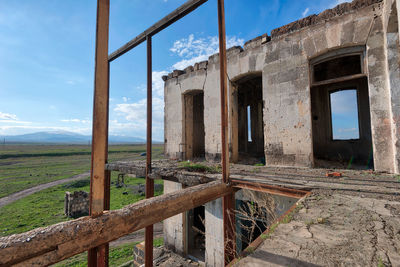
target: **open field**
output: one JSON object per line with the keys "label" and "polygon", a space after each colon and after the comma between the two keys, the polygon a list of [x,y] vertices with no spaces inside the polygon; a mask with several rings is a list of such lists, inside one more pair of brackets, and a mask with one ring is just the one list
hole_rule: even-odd
{"label": "open field", "polygon": [[[115,247],[111,247],[109,253],[109,266],[118,266],[132,260],[133,256],[132,257],[133,246],[141,242],[133,242],[135,243],[127,244]],[[87,266],[87,253],[85,252],[70,258],[52,266],[57,267],[65,266],[72,267],[83,267]],[[163,245],[163,238],[156,238],[153,242],[154,247],[158,247]]]}
{"label": "open field", "polygon": [[[5,145],[0,152],[0,197],[40,184],[69,177],[90,170],[90,147],[81,145]],[[36,228],[67,220],[63,213],[65,191],[89,191],[89,177],[83,180],[71,182],[46,189],[26,197],[0,208],[0,236],[24,232]],[[144,198],[144,197],[131,192],[131,187],[138,184],[144,183],[144,179],[127,177],[124,179],[127,187],[117,188],[111,185],[111,209],[117,209]],[[110,147],[109,162],[124,159],[145,159],[140,154],[145,151],[145,145],[115,145]],[[154,145],[153,158],[162,158],[163,145]],[[111,177],[112,185],[117,180],[117,173],[113,172]]]}
{"label": "open field", "polygon": [[[0,145],[0,198],[25,189],[41,184],[70,177],[90,170],[91,147],[87,145],[36,145],[23,144],[19,145]],[[126,160],[131,160],[146,159],[139,155],[145,151],[145,145],[111,145],[109,148],[109,162],[123,159]],[[162,157],[163,149],[163,145],[153,145],[153,158],[157,159]]]}
{"label": "open field", "polygon": [[[90,147],[82,145],[6,145],[0,147],[0,198],[37,185],[70,177],[74,175],[86,172],[90,169]],[[38,227],[43,227],[71,219],[64,216],[64,199],[66,191],[84,191],[89,192],[90,180],[89,177],[81,180],[72,181],[40,191],[0,208],[0,237],[28,231]],[[117,209],[145,198],[144,196],[133,191],[135,186],[145,183],[143,178],[125,177],[125,186],[117,188],[116,183],[118,173],[112,171],[111,184],[110,205],[111,209]],[[145,150],[145,145],[114,145],[109,147],[109,161],[124,160],[144,160],[146,156],[140,156]],[[116,266],[132,259],[132,248],[136,243],[125,244],[110,248],[110,266]],[[83,253],[56,265],[59,266],[87,266],[86,253]],[[153,159],[159,159],[163,157],[163,145],[153,145]],[[162,245],[162,239],[158,238],[154,240],[156,246]],[[163,190],[156,190],[155,195],[161,195]],[[155,184],[162,184],[162,181],[156,181]]]}
{"label": "open field", "polygon": [[[25,232],[36,228],[51,225],[63,221],[70,220],[64,214],[64,199],[66,191],[84,191],[89,192],[89,177],[87,179],[68,183],[50,188],[41,191],[16,201],[10,204],[0,208],[0,236],[6,236],[12,234]],[[112,182],[110,196],[110,209],[119,209],[127,205],[139,201],[145,197],[132,192],[132,186],[144,183],[144,179],[140,178],[125,177],[125,187],[118,188],[114,185],[117,179],[117,173],[113,173],[111,179]],[[158,195],[162,194],[162,191],[156,191],[155,194]],[[162,181],[156,181],[156,183],[162,183]]]}

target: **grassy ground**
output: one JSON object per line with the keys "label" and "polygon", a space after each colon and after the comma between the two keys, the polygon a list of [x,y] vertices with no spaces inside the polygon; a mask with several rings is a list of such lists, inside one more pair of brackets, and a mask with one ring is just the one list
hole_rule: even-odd
{"label": "grassy ground", "polygon": [[[90,167],[90,147],[81,145],[6,145],[0,147],[0,198],[36,185],[65,178],[88,171]],[[81,190],[89,192],[90,177],[82,180],[67,183],[38,192],[0,208],[0,237],[28,231],[38,227],[42,227],[69,220],[64,214],[64,199],[66,191],[77,191]],[[118,173],[112,171],[111,184],[110,205],[111,209],[117,209],[145,198],[132,192],[132,186],[144,183],[144,179],[125,176],[125,187],[118,188],[115,186]],[[145,160],[144,156],[139,155],[145,151],[145,145],[117,145],[109,147],[109,162],[120,160]],[[132,248],[134,244],[128,244],[110,249],[110,266],[117,266],[132,259]],[[56,265],[58,266],[87,266],[86,253],[82,253]],[[163,158],[163,145],[155,145],[153,151],[153,159]],[[155,246],[162,246],[162,239],[154,239]],[[162,194],[162,190],[155,192],[156,196]],[[156,181],[157,184],[163,181]]]}
{"label": "grassy ground", "polygon": [[[89,192],[89,178],[65,184],[46,189],[31,195],[0,208],[0,236],[6,236],[12,234],[25,232],[36,228],[51,225],[63,221],[70,220],[64,214],[64,199],[66,191],[77,191],[81,190]],[[145,198],[142,196],[132,193],[131,186],[144,183],[144,179],[139,178],[125,177],[125,183],[127,187],[116,188],[117,173],[113,171],[111,179],[112,183],[111,187],[110,204],[110,209],[119,209],[127,205],[138,201]],[[156,195],[162,194],[162,191],[156,191]],[[162,181],[156,181],[156,183],[162,183]]]}
{"label": "grassy ground", "polygon": [[[91,148],[87,145],[0,145],[0,198],[22,190],[41,184],[70,177],[90,170]],[[109,149],[109,161],[124,160],[134,160],[146,158],[139,155],[146,150],[144,145],[112,145]],[[163,149],[163,145],[154,145],[153,158],[158,158],[162,157]]]}
{"label": "grassy ground", "polygon": [[[118,266],[129,261],[133,259],[133,247],[140,242],[128,244],[113,248],[110,248],[109,257],[109,266]],[[84,253],[77,255],[57,264],[53,265],[55,267],[67,266],[76,267],[83,267],[87,266],[87,253]],[[157,247],[163,245],[163,238],[158,238],[153,240],[154,246]]]}

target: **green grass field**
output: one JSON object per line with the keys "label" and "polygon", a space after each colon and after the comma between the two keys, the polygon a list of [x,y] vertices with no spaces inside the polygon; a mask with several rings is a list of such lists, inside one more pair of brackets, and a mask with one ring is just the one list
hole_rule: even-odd
{"label": "green grass field", "polygon": [[[118,266],[123,264],[131,260],[132,260],[133,247],[140,242],[134,242],[136,243],[127,244],[113,248],[110,248],[109,253],[109,266]],[[72,257],[52,266],[56,267],[66,266],[71,267],[87,267],[87,254],[86,252]],[[154,247],[158,247],[163,245],[163,238],[158,238],[153,241]]]}
{"label": "green grass field", "polygon": [[[0,208],[0,236],[6,236],[11,234],[22,233],[40,227],[48,226],[60,222],[71,219],[64,216],[64,199],[66,191],[84,191],[89,192],[89,177],[87,179],[68,183],[43,190],[16,201],[10,204]],[[119,209],[125,206],[137,202],[145,197],[133,193],[130,186],[144,183],[144,179],[140,178],[125,177],[125,183],[127,187],[116,188],[115,184],[117,177],[117,173],[113,172],[111,179],[112,183],[110,193],[110,209]],[[155,191],[156,195],[162,194],[162,191]],[[156,181],[156,183],[162,183],[162,181]]]}
{"label": "green grass field", "polygon": [[[0,147],[0,198],[19,191],[41,184],[70,177],[88,171],[90,167],[90,147],[81,145],[6,145]],[[44,227],[63,221],[72,220],[64,215],[64,199],[66,190],[71,192],[81,190],[89,192],[90,180],[88,176],[86,179],[67,183],[40,191],[0,208],[0,237],[25,232],[40,227]],[[110,209],[118,209],[141,200],[145,197],[132,192],[132,186],[145,183],[143,178],[125,177],[125,187],[115,187],[118,173],[112,172],[111,180]],[[144,145],[115,145],[109,147],[109,162],[120,160],[144,160],[145,157],[139,155],[146,150]],[[132,259],[132,250],[134,243],[110,248],[110,266],[117,266]],[[59,266],[87,266],[86,253],[82,253],[56,265]],[[153,145],[153,159],[159,159],[163,157],[163,145]],[[162,239],[154,239],[155,246],[162,246]],[[156,196],[162,194],[162,190],[155,192]],[[156,185],[162,183],[162,181],[156,181]]]}
{"label": "green grass field", "polygon": [[[70,177],[74,175],[86,172],[90,169],[91,147],[83,145],[24,145],[0,145],[0,198],[25,189],[41,184]],[[139,155],[146,150],[144,145],[113,145],[109,147],[109,162],[120,160],[138,160],[146,158]],[[153,159],[162,158],[163,149],[163,145],[153,145]]]}

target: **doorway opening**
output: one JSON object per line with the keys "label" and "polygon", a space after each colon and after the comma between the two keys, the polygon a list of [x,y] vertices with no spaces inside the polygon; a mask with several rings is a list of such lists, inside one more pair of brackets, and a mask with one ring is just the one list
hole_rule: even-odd
{"label": "doorway opening", "polygon": [[205,154],[205,142],[204,119],[204,95],[203,91],[198,90],[194,90],[184,94],[184,128],[183,126],[184,133],[183,135],[185,139],[184,143],[185,145],[185,159],[189,160],[197,158],[204,158]]}
{"label": "doorway opening", "polygon": [[367,76],[364,73],[364,61],[363,48],[351,48],[350,55],[344,55],[336,56],[341,52],[335,51],[336,57],[328,57],[324,54],[322,62],[311,63],[312,78],[311,97],[314,162],[316,167],[324,167],[328,168],[332,167],[352,169],[366,169],[373,168],[373,158],[370,113]]}
{"label": "doorway opening", "polygon": [[205,217],[205,206],[199,206],[187,212],[187,255],[197,261],[205,262],[205,221],[204,223]]}
{"label": "doorway opening", "polygon": [[233,83],[234,91],[231,102],[232,104],[232,126],[231,130],[232,138],[232,154],[233,162],[239,161],[244,164],[265,163],[264,150],[264,132],[263,109],[262,82],[261,74],[253,74],[251,75],[247,75]]}

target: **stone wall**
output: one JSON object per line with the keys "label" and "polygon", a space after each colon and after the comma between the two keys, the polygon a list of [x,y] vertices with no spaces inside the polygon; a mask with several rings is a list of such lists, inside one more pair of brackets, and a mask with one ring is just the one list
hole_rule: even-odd
{"label": "stone wall", "polygon": [[[185,254],[184,244],[185,234],[184,227],[184,223],[185,213],[179,214],[164,220],[163,224],[164,246],[169,249],[181,255]],[[179,183],[164,180],[164,194],[165,194],[180,190],[182,189],[182,185]]]}
{"label": "stone wall", "polygon": [[[266,164],[270,166],[295,166],[312,167],[314,162],[310,87],[310,63],[313,59],[341,48],[356,47],[364,47],[366,72],[368,79],[368,86],[372,141],[374,153],[374,168],[379,171],[398,172],[399,156],[400,145],[395,145],[398,133],[397,111],[400,102],[397,97],[396,72],[392,71],[390,81],[388,69],[396,70],[393,53],[398,53],[396,37],[386,33],[390,8],[393,1],[371,0],[356,0],[351,3],[344,3],[334,8],[292,23],[272,31],[271,36],[263,35],[248,42],[242,47],[234,47],[227,50],[229,102],[229,129],[231,154],[235,155],[236,146],[234,116],[235,101],[232,101],[235,91],[235,82],[249,75],[262,75],[264,110],[264,145]],[[184,152],[183,95],[192,90],[204,90],[204,119],[206,160],[218,160],[220,156],[220,104],[219,81],[219,55],[209,56],[209,61],[198,63],[181,71],[176,71],[164,77],[165,85],[165,139],[166,155],[171,158],[180,158]],[[387,44],[391,49],[388,53]]]}
{"label": "stone wall", "polygon": [[89,214],[89,195],[87,192],[81,191],[76,191],[72,193],[70,192],[66,192],[65,194],[64,213],[66,216],[74,218],[87,215]]}

